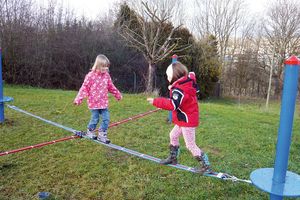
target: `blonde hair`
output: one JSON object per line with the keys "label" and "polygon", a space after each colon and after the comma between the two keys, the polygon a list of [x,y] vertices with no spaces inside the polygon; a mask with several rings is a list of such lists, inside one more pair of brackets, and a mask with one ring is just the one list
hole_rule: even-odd
{"label": "blonde hair", "polygon": [[96,58],[94,65],[93,64],[92,70],[97,70],[108,69],[109,65],[110,67],[110,62],[108,58],[104,55],[103,54],[99,54]]}
{"label": "blonde hair", "polygon": [[178,61],[174,62],[176,63],[172,63],[172,66],[173,74],[171,83],[175,82],[175,81],[184,76],[188,75],[188,71],[187,67],[180,62]]}

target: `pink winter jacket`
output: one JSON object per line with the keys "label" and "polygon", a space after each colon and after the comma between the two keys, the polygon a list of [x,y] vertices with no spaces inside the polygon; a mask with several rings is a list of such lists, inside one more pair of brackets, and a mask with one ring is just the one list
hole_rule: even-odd
{"label": "pink winter jacket", "polygon": [[87,98],[87,101],[89,109],[103,109],[108,108],[108,92],[109,92],[114,95],[114,97],[118,100],[122,99],[122,96],[118,89],[115,87],[108,72],[100,73],[102,72],[97,72],[92,70],[86,75],[83,83],[74,101],[74,103],[78,105],[81,104],[84,98]]}

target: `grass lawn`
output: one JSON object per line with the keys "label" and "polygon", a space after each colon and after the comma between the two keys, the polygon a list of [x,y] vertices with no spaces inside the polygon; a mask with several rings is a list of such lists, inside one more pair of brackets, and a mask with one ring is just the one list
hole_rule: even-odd
{"label": "grass lawn", "polygon": [[[202,200],[229,199],[256,200],[269,199],[269,195],[246,183],[235,183],[202,176],[161,165],[123,153],[84,139],[75,139],[39,148],[0,157],[0,200],[37,199],[37,192],[46,191],[52,194],[52,199],[62,200],[107,199],[122,199],[134,200],[138,199],[185,200],[204,199]],[[217,171],[226,172],[243,179],[248,179],[252,171],[259,168],[273,167],[279,122],[280,104],[276,102],[272,102],[268,111],[264,111],[264,102],[249,102],[238,104],[232,100],[212,100],[200,102],[200,119],[201,123],[197,130],[197,144],[208,153],[213,168]],[[78,91],[50,90],[16,86],[6,86],[3,93],[7,96],[12,96],[15,100],[12,104],[37,115],[50,120],[78,130],[85,130],[90,114],[85,103],[78,107],[74,106],[72,102]],[[143,153],[162,158],[166,157],[168,153],[169,133],[173,125],[166,123],[167,111],[160,111],[139,119],[109,129],[109,137],[113,143]],[[70,136],[69,132],[10,109],[5,107],[5,114],[6,122],[0,126],[0,151],[10,150]],[[146,96],[142,94],[124,94],[124,99],[118,103],[111,95],[110,100],[111,123],[154,109],[146,100]],[[298,102],[296,110],[289,163],[289,170],[300,175],[300,115]],[[179,159],[180,164],[197,167],[197,163],[186,148],[181,137],[181,153]]]}

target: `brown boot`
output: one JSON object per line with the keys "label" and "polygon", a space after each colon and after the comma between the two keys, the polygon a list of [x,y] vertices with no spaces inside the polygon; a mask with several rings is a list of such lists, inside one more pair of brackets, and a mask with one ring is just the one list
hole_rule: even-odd
{"label": "brown boot", "polygon": [[177,164],[177,159],[179,148],[179,146],[175,146],[171,145],[169,146],[170,150],[170,153],[168,157],[168,158],[162,160],[161,159],[160,164],[168,165],[166,164],[173,164],[173,165]]}
{"label": "brown boot", "polygon": [[198,171],[199,173],[203,174],[204,172],[208,172],[212,171],[210,167],[210,165],[207,154],[206,154],[202,152],[200,156],[197,156],[195,157],[198,162],[200,163],[200,167]]}

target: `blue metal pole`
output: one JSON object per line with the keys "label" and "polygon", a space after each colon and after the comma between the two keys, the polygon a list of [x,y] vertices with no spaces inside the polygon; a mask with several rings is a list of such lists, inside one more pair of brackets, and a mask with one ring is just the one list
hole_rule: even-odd
{"label": "blue metal pole", "polygon": [[0,123],[3,123],[4,121],[4,108],[3,93],[3,87],[2,72],[2,50],[0,47]]}
{"label": "blue metal pole", "polygon": [[[300,62],[295,55],[291,57],[285,63],[284,85],[282,97],[282,101],[280,117],[280,123],[278,133],[278,138],[276,148],[276,153],[272,185],[275,186],[279,184],[284,184],[286,180],[286,174],[288,165],[288,161],[290,148],[292,132],[294,114],[297,94],[299,66]],[[270,200],[282,200],[284,196],[279,196],[274,194],[270,194]]]}
{"label": "blue metal pole", "polygon": [[175,53],[172,57],[172,64],[176,62],[177,62],[178,57]]}
{"label": "blue metal pole", "polygon": [[[175,53],[172,57],[172,64],[176,62],[177,62],[178,57]],[[171,123],[172,123],[172,111],[169,111],[168,122]]]}

